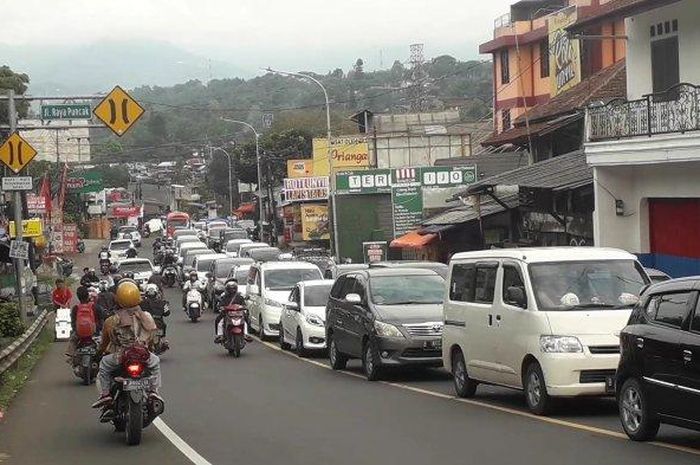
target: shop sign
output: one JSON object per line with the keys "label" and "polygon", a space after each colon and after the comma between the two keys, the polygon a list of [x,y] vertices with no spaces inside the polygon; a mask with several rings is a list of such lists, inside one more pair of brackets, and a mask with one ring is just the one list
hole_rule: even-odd
{"label": "shop sign", "polygon": [[[43,235],[43,221],[40,219],[31,219],[27,220],[22,220],[22,237],[38,237]],[[9,225],[10,237],[16,237],[15,222],[11,221]]]}
{"label": "shop sign", "polygon": [[291,160],[287,160],[287,178],[293,178],[308,177],[313,176],[313,159],[293,159]]}
{"label": "shop sign", "polygon": [[45,214],[47,210],[46,205],[46,197],[38,195],[31,193],[27,193],[26,198],[27,206],[29,214]]}
{"label": "shop sign", "polygon": [[288,201],[324,200],[328,198],[329,192],[329,178],[326,176],[318,176],[314,177],[294,178],[284,178],[284,187],[285,199]]}
{"label": "shop sign", "polygon": [[342,195],[353,194],[366,194],[391,193],[391,178],[392,174],[390,169],[378,169],[374,170],[352,171],[340,172],[336,174],[336,194]]}
{"label": "shop sign", "polygon": [[388,251],[388,243],[385,241],[376,241],[372,242],[362,242],[364,263],[368,264],[376,262],[384,261],[387,259]]}
{"label": "shop sign", "polygon": [[315,240],[330,240],[330,225],[327,205],[301,205],[301,212],[302,234],[302,240],[306,241]]}
{"label": "shop sign", "polygon": [[112,206],[112,216],[118,218],[131,218],[140,216],[141,212],[141,207],[137,206]]}

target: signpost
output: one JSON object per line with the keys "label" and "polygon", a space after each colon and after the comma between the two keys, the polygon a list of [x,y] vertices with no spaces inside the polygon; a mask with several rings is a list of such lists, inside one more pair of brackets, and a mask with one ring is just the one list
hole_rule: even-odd
{"label": "signpost", "polygon": [[106,124],[117,136],[121,136],[142,116],[145,111],[130,95],[119,86],[116,86],[95,108],[93,112],[96,117]]}
{"label": "signpost", "polygon": [[16,259],[27,260],[29,257],[29,243],[21,240],[12,240],[10,243],[10,247],[9,256]]}
{"label": "signpost", "polygon": [[15,131],[10,136],[0,147],[0,160],[16,174],[17,174],[32,161],[37,154],[37,151],[24,139]]}
{"label": "signpost", "polygon": [[2,191],[30,191],[32,188],[32,176],[16,176],[14,177],[2,177]]}
{"label": "signpost", "polygon": [[92,115],[90,104],[86,103],[70,104],[46,104],[41,106],[41,120],[62,120],[85,119],[90,119]]}

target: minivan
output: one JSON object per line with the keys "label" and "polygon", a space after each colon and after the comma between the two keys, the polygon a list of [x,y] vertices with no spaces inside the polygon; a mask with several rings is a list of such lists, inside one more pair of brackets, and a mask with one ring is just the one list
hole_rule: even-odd
{"label": "minivan", "polygon": [[533,413],[543,415],[549,411],[555,397],[599,396],[614,394],[616,369],[620,358],[620,334],[649,279],[634,255],[621,250],[585,247],[554,247],[550,248],[508,249],[458,253],[450,261],[448,284],[444,306],[443,359],[445,367],[451,371],[457,396],[472,397],[480,383],[498,385],[525,391],[526,404]]}
{"label": "minivan", "polygon": [[271,246],[267,243],[259,242],[252,242],[248,243],[241,244],[237,257],[242,258],[250,258],[249,251],[256,248],[266,248]]}
{"label": "minivan", "polygon": [[249,239],[234,239],[230,240],[226,243],[224,252],[230,257],[234,258],[238,257],[239,252],[240,248],[243,244],[249,243],[253,243],[253,241]]}
{"label": "minivan", "polygon": [[280,318],[282,310],[287,303],[291,291],[298,282],[322,279],[321,271],[317,266],[306,262],[290,261],[276,262],[256,263],[252,265],[248,275],[246,297],[248,304],[250,323],[251,328],[258,332],[261,339],[265,340],[269,337],[278,336],[280,325]]}

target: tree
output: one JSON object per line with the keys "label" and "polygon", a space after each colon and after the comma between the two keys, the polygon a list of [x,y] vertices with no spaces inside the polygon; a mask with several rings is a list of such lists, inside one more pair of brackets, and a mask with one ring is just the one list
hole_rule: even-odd
{"label": "tree", "polygon": [[166,119],[162,113],[154,113],[149,119],[147,123],[149,133],[150,133],[154,142],[158,143],[162,143],[168,140],[168,135],[167,124]]}
{"label": "tree", "polygon": [[[9,66],[4,65],[0,67],[0,93],[5,94],[8,89],[13,89],[16,95],[22,95],[26,92],[29,81],[29,76],[24,73],[17,73],[12,71]],[[23,101],[16,101],[16,108],[19,118],[26,118],[29,108],[29,102]],[[7,105],[4,101],[0,106],[0,123],[5,124],[9,124]]]}
{"label": "tree", "polygon": [[364,76],[364,61],[360,58],[359,57],[353,67],[353,78],[356,79],[362,79]]}

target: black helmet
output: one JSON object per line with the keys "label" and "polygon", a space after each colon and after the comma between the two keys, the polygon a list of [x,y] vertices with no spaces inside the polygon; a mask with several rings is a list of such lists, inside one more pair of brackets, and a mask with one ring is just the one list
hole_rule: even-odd
{"label": "black helmet", "polygon": [[238,287],[238,285],[237,281],[233,280],[229,280],[225,283],[225,287],[227,291],[234,290],[232,291],[236,291]]}
{"label": "black helmet", "polygon": [[198,275],[196,271],[192,270],[194,271],[190,271],[189,276],[190,279],[194,279],[192,278],[196,279],[194,280],[198,279]]}

